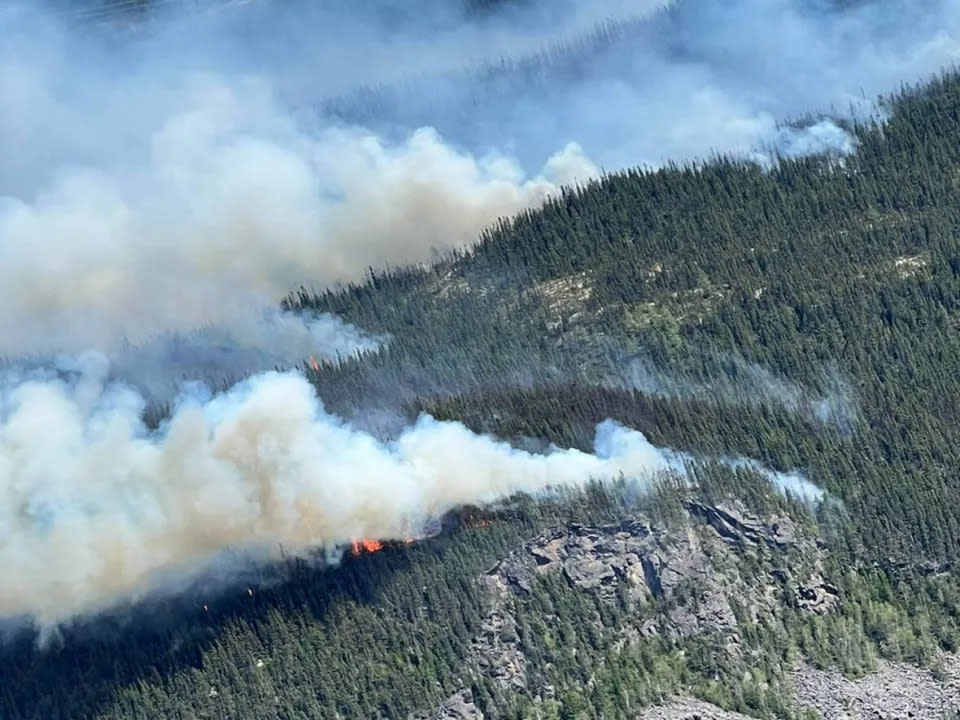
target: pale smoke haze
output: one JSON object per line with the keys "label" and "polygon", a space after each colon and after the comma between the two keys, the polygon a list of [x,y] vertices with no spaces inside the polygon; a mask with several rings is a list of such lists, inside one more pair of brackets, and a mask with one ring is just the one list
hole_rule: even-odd
{"label": "pale smoke haze", "polygon": [[[429,260],[437,252],[470,245],[493,220],[539,204],[559,187],[620,167],[727,152],[766,161],[770,150],[790,156],[816,152],[850,153],[856,141],[832,120],[778,127],[777,119],[834,109],[837,115],[870,115],[873,97],[957,59],[959,15],[954,4],[936,3],[906,13],[912,22],[894,22],[890,4],[869,4],[839,14],[799,0],[739,0],[716,7],[689,0],[657,14],[664,3],[571,0],[557,7],[535,2],[469,19],[438,4],[404,5],[385,0],[362,10],[353,4],[289,5],[261,2],[180,23],[175,17],[142,40],[109,43],[95,33],[64,26],[6,1],[0,7],[0,317],[0,354],[10,356],[97,348],[114,354],[121,339],[138,346],[159,333],[217,327],[243,345],[244,318],[267,308],[301,284],[315,287],[361,279],[369,268]],[[546,64],[538,81],[508,79],[485,91],[465,68],[521,59],[584,35],[604,19],[627,24],[626,39],[578,56],[574,78]],[[333,119],[314,110],[339,92],[389,83],[388,106],[357,107]],[[347,348],[317,347],[315,353],[350,352]]]}
{"label": "pale smoke haze", "polygon": [[[596,455],[566,449],[538,456],[471,432],[462,425],[424,417],[387,445],[325,413],[308,382],[297,373],[259,375],[212,399],[199,392],[183,397],[167,423],[157,432],[148,432],[141,421],[144,399],[126,386],[106,384],[107,362],[102,356],[86,354],[58,374],[8,372],[0,378],[0,549],[4,580],[0,588],[0,616],[29,616],[42,628],[177,585],[176,580],[206,569],[226,549],[258,561],[277,559],[280,547],[293,554],[346,544],[355,538],[400,539],[417,536],[427,522],[460,505],[494,503],[518,492],[537,493],[551,486],[579,487],[592,479],[604,480],[621,475],[645,481],[658,472],[682,473],[689,456],[653,447],[642,434],[608,421],[597,427]],[[799,475],[778,475],[752,463],[752,468],[807,500],[818,500],[823,493]],[[736,467],[750,460],[725,460]]]}
{"label": "pale smoke haze", "polygon": [[835,367],[823,372],[819,383],[823,389],[820,393],[804,387],[783,376],[778,376],[761,366],[749,363],[737,357],[718,359],[728,368],[715,379],[708,381],[678,379],[665,374],[644,358],[634,358],[619,362],[620,377],[609,384],[628,388],[648,394],[674,398],[695,398],[709,402],[738,405],[778,405],[792,413],[798,414],[845,432],[850,432],[861,418],[861,411],[854,390]]}
{"label": "pale smoke haze", "polygon": [[[250,41],[216,16],[183,37],[163,31],[131,46],[110,47],[0,1],[0,356],[41,355],[97,349],[120,360],[112,365],[95,353],[53,370],[4,371],[0,383],[0,616],[26,615],[45,627],[157,591],[203,569],[229,548],[266,561],[283,545],[291,552],[340,545],[355,537],[404,538],[452,507],[619,475],[645,478],[661,470],[681,471],[687,456],[651,446],[641,434],[606,422],[598,428],[595,455],[563,449],[541,457],[425,417],[387,445],[324,411],[306,380],[297,374],[260,374],[213,399],[196,389],[177,404],[168,423],[155,433],[143,427],[144,394],[106,380],[112,367],[137,378],[156,395],[170,391],[170,363],[191,369],[210,356],[238,372],[317,355],[360,352],[384,342],[330,317],[296,319],[272,309],[289,290],[361,279],[370,267],[430,260],[434,252],[467,246],[496,218],[539,205],[561,186],[623,166],[728,152],[769,162],[771,150],[787,155],[853,152],[856,141],[832,119],[782,128],[777,119],[837,107],[836,115],[865,116],[875,111],[869,98],[957,59],[959,15],[954,4],[932,3],[918,22],[890,23],[891,5],[870,5],[838,16],[796,0],[736,0],[701,18],[694,2],[659,20],[672,32],[599,57],[578,80],[547,82],[546,92],[508,83],[496,103],[479,103],[467,92],[449,92],[428,104],[431,89],[450,89],[449,73],[569,39],[609,13],[618,21],[651,12],[657,3],[569,2],[570,21],[542,28],[513,23],[512,34],[499,34],[511,15],[449,28],[435,38],[417,22],[392,36],[380,25],[356,21],[352,3],[331,4],[321,42],[306,42],[314,25],[281,15]],[[352,88],[439,72],[410,88],[389,114],[324,116],[314,105]],[[726,461],[762,471],[775,486],[815,502],[823,492],[800,475],[778,475],[740,458]],[[773,380],[769,389],[805,409],[811,399]],[[180,361],[165,344],[169,336],[195,338]]]}
{"label": "pale smoke haze", "polygon": [[[439,253],[470,244],[490,221],[538,205],[563,184],[594,177],[598,171],[573,143],[561,144],[539,172],[528,174],[512,159],[493,151],[476,156],[447,144],[427,126],[392,144],[359,126],[305,124],[276,96],[277,78],[204,67],[226,63],[218,42],[209,43],[209,55],[183,67],[154,45],[107,52],[42,19],[7,11],[12,21],[0,29],[0,96],[7,111],[0,116],[0,270],[0,356],[39,355],[97,348],[118,356],[121,348],[143,345],[161,333],[214,329],[238,346],[251,346],[262,334],[248,332],[251,315],[272,317],[268,309],[293,288],[362,280],[368,269],[426,260]],[[332,335],[325,330],[296,334],[260,349],[286,363],[314,355],[347,354],[368,344],[356,329],[343,345],[303,347],[299,339]],[[289,357],[293,346],[309,351],[299,358]]]}
{"label": "pale smoke haze", "polygon": [[494,57],[493,70],[479,82],[469,82],[463,77],[432,77],[415,84],[334,103],[343,115],[387,129],[394,122],[408,128],[429,122],[455,142],[512,149],[525,164],[544,154],[558,136],[576,140],[597,165],[612,170],[628,165],[660,166],[665,160],[682,160],[720,153],[761,158],[771,150],[790,157],[824,150],[842,154],[855,148],[852,137],[838,126],[836,119],[884,117],[884,110],[875,106],[876,98],[952,65],[960,58],[960,10],[955,2],[908,3],[903,1],[846,3],[812,0],[683,0],[641,22],[616,24],[598,42],[588,38],[572,47],[554,46],[540,57],[501,72]]}
{"label": "pale smoke haze", "polygon": [[150,137],[147,165],[106,171],[91,168],[63,169],[48,187],[27,201],[8,197],[0,205],[0,326],[11,329],[0,338],[0,353],[72,351],[95,347],[111,350],[121,337],[136,345],[165,330],[187,331],[212,325],[241,331],[247,317],[303,283],[323,285],[361,279],[367,268],[427,259],[431,253],[469,244],[492,219],[540,204],[559,184],[597,173],[573,144],[548,161],[544,174],[527,179],[513,161],[496,155],[477,159],[444,145],[431,129],[416,131],[401,147],[390,147],[363,130],[328,128],[315,137],[302,134],[288,122],[259,83],[236,91],[209,77],[185,87],[180,112],[163,119]]}

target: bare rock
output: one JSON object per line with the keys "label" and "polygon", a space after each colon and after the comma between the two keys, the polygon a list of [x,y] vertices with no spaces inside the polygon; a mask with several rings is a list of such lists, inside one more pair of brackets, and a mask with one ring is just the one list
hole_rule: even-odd
{"label": "bare rock", "polygon": [[[488,592],[492,607],[483,620],[480,633],[471,641],[471,653],[476,669],[495,680],[506,689],[520,690],[526,686],[526,660],[520,648],[515,619],[507,610],[505,600],[512,591],[517,592],[516,577],[498,572],[499,564],[480,579]],[[529,592],[529,585],[519,587],[520,592]]]}
{"label": "bare rock", "polygon": [[838,588],[826,582],[820,576],[815,576],[806,584],[799,584],[796,589],[796,600],[799,608],[819,614],[825,614],[834,608],[840,600],[840,592]]}
{"label": "bare rock", "polygon": [[905,720],[943,717],[948,710],[960,711],[960,657],[946,656],[942,659],[946,680],[935,678],[930,671],[904,663],[880,662],[876,672],[858,679],[845,678],[838,670],[820,670],[804,664],[795,669],[793,678],[798,706],[813,708],[825,718],[841,720]]}
{"label": "bare rock", "polygon": [[408,720],[483,720],[484,714],[474,703],[472,695],[469,690],[464,690],[452,696],[443,702],[440,707],[433,710],[416,712],[408,715]]}
{"label": "bare rock", "polygon": [[[527,544],[524,551],[496,565],[488,574],[499,576],[504,584],[519,592],[529,592],[533,581],[538,574],[561,572],[571,586],[588,591],[598,591],[605,597],[613,597],[618,583],[623,579],[634,588],[646,585],[646,577],[641,560],[649,550],[650,528],[642,523],[628,521],[618,525],[590,528],[575,523],[542,536]],[[645,588],[635,594],[638,600],[646,598],[649,594]]]}
{"label": "bare rock", "polygon": [[[822,550],[811,539],[803,537],[789,517],[758,518],[734,503],[715,507],[689,501],[689,521],[655,528],[638,518],[600,527],[571,523],[544,532],[496,564],[481,579],[492,604],[472,647],[472,667],[510,692],[526,688],[526,665],[511,607],[511,595],[522,601],[542,575],[562,578],[574,590],[592,595],[602,602],[626,604],[627,620],[609,640],[620,645],[633,643],[641,637],[659,634],[675,639],[710,634],[729,655],[742,655],[740,618],[753,622],[772,616],[786,604],[816,613],[828,613],[840,600],[839,591],[820,576]],[[788,551],[804,558],[805,569],[781,569]]]}
{"label": "bare rock", "polygon": [[720,536],[734,543],[763,543],[780,548],[785,548],[797,543],[797,532],[795,523],[787,516],[778,516],[765,521],[745,511],[741,506],[731,503],[723,503],[713,506],[692,501],[687,503],[687,509],[692,515],[700,517],[713,527]]}
{"label": "bare rock", "polygon": [[752,720],[748,716],[738,713],[724,710],[717,706],[700,700],[687,698],[673,698],[666,703],[649,708],[639,716],[641,720]]}
{"label": "bare rock", "polygon": [[[748,643],[742,643],[742,622],[753,623],[774,618],[787,607],[814,614],[832,613],[843,601],[840,590],[825,578],[825,548],[789,518],[780,516],[759,518],[734,503],[711,506],[691,501],[685,504],[690,520],[656,528],[637,519],[600,527],[572,523],[543,532],[500,561],[480,579],[491,603],[471,646],[468,672],[492,678],[506,694],[529,690],[526,662],[513,610],[545,575],[565,582],[575,591],[592,595],[599,602],[617,603],[623,620],[615,629],[596,622],[593,629],[616,649],[638,644],[643,638],[658,634],[672,639],[708,635],[717,650],[750,663]],[[960,657],[944,655],[938,674],[911,665],[880,662],[877,672],[859,679],[848,679],[837,671],[821,671],[803,663],[792,672],[796,709],[810,708],[825,719],[878,720],[937,718],[950,709],[960,710]],[[743,720],[745,716],[690,698],[675,698],[640,715],[649,720]],[[451,698],[434,714],[415,717],[460,718],[482,717],[468,697]],[[536,690],[541,697],[552,696],[542,685]]]}

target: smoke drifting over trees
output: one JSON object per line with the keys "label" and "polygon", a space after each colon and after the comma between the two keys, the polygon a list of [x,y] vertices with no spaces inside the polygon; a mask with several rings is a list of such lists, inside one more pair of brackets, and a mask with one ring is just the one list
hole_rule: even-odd
{"label": "smoke drifting over trees", "polygon": [[[265,2],[199,17],[165,19],[145,38],[114,42],[7,2],[0,34],[0,84],[5,110],[0,121],[0,213],[2,353],[9,354],[110,349],[120,336],[138,344],[163,331],[185,332],[214,325],[234,330],[242,344],[248,313],[275,302],[293,287],[359,280],[368,268],[427,260],[435,252],[466,246],[495,218],[537,205],[562,184],[587,180],[605,169],[702,157],[714,152],[761,156],[770,149],[789,155],[853,149],[853,139],[831,120],[778,128],[777,120],[835,108],[836,115],[873,113],[865,99],[956,59],[958,15],[948,2],[924,10],[921,23],[890,22],[904,8],[874,5],[839,13],[794,0],[741,0],[721,7],[686,1],[661,12],[654,2],[570,2],[564,14],[538,3],[488,12],[470,21],[431,2],[413,9],[384,1],[362,11],[341,2],[312,7]],[[369,106],[348,99],[351,89],[384,88]],[[503,69],[478,74],[468,68],[504,61]],[[588,35],[605,19],[621,31]],[[317,113],[339,97],[343,113]],[[574,60],[564,63],[563,43],[590,38],[567,50]]]}
{"label": "smoke drifting over trees", "polygon": [[[960,14],[946,1],[926,10],[925,23],[891,22],[899,3],[830,12],[796,0],[741,0],[705,14],[705,2],[683,2],[657,15],[657,3],[570,2],[567,19],[545,25],[547,3],[472,20],[407,15],[393,35],[386,21],[338,3],[301,15],[263,3],[234,15],[213,14],[189,28],[172,17],[148,37],[114,42],[7,2],[0,6],[0,350],[7,357],[101,351],[148,385],[168,364],[156,361],[171,336],[189,336],[187,369],[214,344],[244,352],[234,371],[373,348],[381,341],[330,316],[295,320],[270,308],[299,284],[321,286],[358,280],[372,267],[429,261],[434,253],[469,246],[494,219],[539,205],[563,186],[624,166],[729,153],[769,162],[772,154],[850,153],[856,143],[835,117],[779,127],[776,119],[833,109],[835,116],[864,118],[879,112],[866,97],[955,60]],[[0,391],[0,559],[7,572],[0,594],[0,615],[25,614],[47,625],[152,590],[164,571],[197,571],[228,546],[269,557],[280,542],[292,548],[334,545],[358,536],[405,537],[451,506],[619,474],[638,475],[677,466],[683,456],[652,447],[639,432],[601,425],[595,455],[565,450],[541,456],[522,453],[453,424],[423,419],[388,447],[323,411],[306,380],[295,374],[260,374],[217,398],[188,397],[157,434],[145,430],[141,394],[105,381],[106,362],[91,360],[72,381],[38,371],[7,372]],[[821,492],[799,477],[770,475],[773,482],[814,500]],[[577,47],[561,49],[607,18],[615,23]],[[563,51],[576,58],[576,74],[563,64]]]}
{"label": "smoke drifting over trees", "polygon": [[[249,560],[276,560],[281,546],[291,553],[349,545],[354,538],[406,539],[420,536],[426,523],[461,505],[494,503],[518,492],[538,493],[552,487],[580,487],[589,481],[624,475],[646,483],[654,473],[683,473],[690,457],[653,447],[642,434],[606,421],[597,427],[594,456],[571,448],[537,456],[469,431],[463,425],[423,416],[393,443],[383,444],[323,411],[309,383],[300,374],[261,374],[212,399],[201,393],[182,397],[170,420],[157,432],[149,433],[142,423],[143,399],[129,388],[105,384],[106,364],[101,356],[85,356],[64,379],[8,373],[0,382],[0,496],[0,557],[6,576],[0,594],[0,616],[29,615],[44,626],[153,591],[175,589],[190,573],[208,569],[219,553],[229,550]],[[745,459],[724,461],[765,475],[778,487],[811,502],[821,499],[822,492],[799,474],[772,473]]]}

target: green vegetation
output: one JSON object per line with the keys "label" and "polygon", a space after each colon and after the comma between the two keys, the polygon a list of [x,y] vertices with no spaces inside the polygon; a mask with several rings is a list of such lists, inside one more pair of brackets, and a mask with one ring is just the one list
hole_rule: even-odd
{"label": "green vegetation", "polygon": [[[473,696],[491,717],[531,717],[534,692],[553,690],[538,710],[543,718],[634,718],[638,707],[681,689],[761,717],[789,717],[787,668],[797,654],[855,675],[869,670],[879,656],[935,664],[937,650],[960,647],[960,580],[945,570],[960,551],[960,148],[960,77],[952,73],[888,101],[893,116],[885,127],[853,126],[861,151],[841,163],[823,158],[784,161],[771,172],[725,158],[703,165],[618,173],[491,229],[474,249],[428,267],[373,273],[363,285],[292,296],[287,306],[332,313],[392,339],[381,351],[308,371],[328,407],[363,422],[365,410],[387,407],[411,417],[424,410],[522,443],[543,442],[589,447],[595,422],[609,416],[639,428],[656,443],[691,451],[752,456],[780,469],[802,468],[835,499],[812,519],[756,479],[715,465],[698,468],[699,492],[708,499],[736,496],[761,512],[777,508],[818,526],[830,550],[829,580],[841,589],[840,609],[822,616],[787,610],[782,618],[754,624],[744,640],[752,661],[721,660],[709,636],[675,641],[651,636],[622,651],[610,639],[627,610],[603,606],[548,577],[516,606],[531,686],[508,695],[487,679],[474,680]],[[592,488],[585,496],[538,503],[523,498],[499,512],[490,527],[464,527],[429,542],[356,558],[333,570],[292,563],[273,582],[211,598],[198,590],[150,610],[160,616],[155,627],[77,626],[41,653],[20,635],[0,654],[0,717],[11,720],[70,718],[333,718],[404,717],[410,709],[434,706],[461,686],[463,662],[487,608],[474,578],[535,533],[562,520],[611,521],[640,512],[668,524],[684,491],[664,485],[651,496],[630,501],[620,488]],[[657,368],[660,388],[631,378],[637,363]],[[559,622],[542,628],[538,608],[549,605]]]}
{"label": "green vegetation", "polygon": [[[841,164],[824,158],[785,161],[772,172],[731,160],[655,172],[629,171],[568,193],[542,209],[502,223],[468,253],[431,268],[373,275],[365,285],[291,298],[293,307],[337,313],[365,328],[392,335],[390,346],[375,355],[325,368],[313,377],[329,406],[345,413],[380,396],[434,409],[440,396],[458,394],[441,414],[493,418],[500,403],[518,404],[498,391],[531,391],[531,402],[542,402],[540,386],[564,379],[623,386],[630,356],[638,355],[681,386],[730,383],[750,363],[828,398],[833,378],[841,378],[861,410],[853,433],[800,431],[801,416],[790,417],[769,398],[764,402],[659,403],[653,398],[640,399],[629,417],[663,444],[750,453],[778,467],[806,466],[813,480],[844,501],[874,559],[950,561],[958,552],[960,513],[956,477],[960,431],[960,333],[960,149],[955,140],[960,120],[960,81],[952,73],[887,102],[895,111],[885,127],[855,127],[861,151]],[[554,402],[549,420],[528,417],[509,426],[509,432],[569,442],[570,430],[549,427],[594,401],[585,399],[566,409]],[[392,388],[417,388],[408,394],[429,396],[425,405]],[[758,392],[748,379],[742,392]],[[636,417],[648,406],[648,420]]]}

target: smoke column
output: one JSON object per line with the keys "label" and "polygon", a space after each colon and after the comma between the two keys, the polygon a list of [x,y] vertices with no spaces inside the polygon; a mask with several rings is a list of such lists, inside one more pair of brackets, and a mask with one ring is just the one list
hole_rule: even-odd
{"label": "smoke column", "polygon": [[839,120],[883,118],[886,111],[875,103],[876,98],[933,74],[960,59],[960,11],[955,3],[938,0],[930,3],[812,0],[677,0],[664,10],[632,21],[625,14],[575,43],[550,44],[534,56],[514,56],[503,65],[493,56],[486,70],[469,83],[469,74],[435,74],[412,84],[344,97],[331,105],[344,117],[362,120],[385,130],[399,124],[407,128],[429,122],[455,142],[511,149],[525,165],[551,150],[558,137],[577,141],[594,163],[611,171],[626,165],[660,166],[665,160],[684,160],[722,153],[768,161],[770,151],[790,158],[820,151],[843,155],[856,149],[856,139],[838,125]]}
{"label": "smoke column", "polygon": [[[276,300],[302,283],[315,286],[360,280],[371,266],[428,261],[435,252],[469,245],[490,221],[539,204],[562,185],[598,176],[600,169],[732,153],[768,162],[771,153],[854,152],[857,141],[834,120],[879,113],[871,98],[957,60],[960,12],[953,3],[867,3],[842,11],[810,0],[639,2],[531,2],[472,18],[430,3],[378,1],[362,9],[347,1],[280,8],[267,1],[183,21],[169,17],[133,40],[76,27],[0,1],[0,354],[10,357],[69,353],[74,360],[0,373],[0,616],[27,615],[44,627],[148,594],[202,570],[228,549],[269,560],[281,544],[291,552],[340,545],[355,537],[400,538],[418,534],[424,523],[452,507],[623,474],[641,479],[665,470],[681,472],[687,456],[651,446],[641,434],[606,422],[599,427],[594,455],[567,449],[533,455],[426,417],[386,444],[326,413],[300,374],[262,373],[213,398],[195,386],[180,396],[168,422],[154,432],[143,426],[144,393],[108,380],[111,366],[155,383],[169,365],[231,364],[238,353],[237,371],[272,365],[278,358],[359,352],[385,342],[331,317],[297,318],[276,311]],[[727,463],[764,472],[775,486],[816,501],[823,493],[800,475],[773,474],[747,459]],[[788,126],[776,120],[807,114],[814,118]],[[793,392],[773,382],[770,392]]]}
{"label": "smoke column", "polygon": [[[218,554],[228,550],[254,560],[276,559],[281,544],[289,554],[346,544],[355,538],[399,539],[417,536],[427,522],[460,505],[491,503],[522,491],[534,494],[551,486],[575,487],[621,474],[643,480],[661,471],[683,472],[687,456],[653,447],[641,433],[607,422],[597,427],[595,456],[568,449],[537,456],[470,432],[463,425],[424,417],[387,445],[325,413],[308,382],[298,373],[258,375],[211,399],[199,391],[182,397],[167,424],[151,433],[141,423],[144,399],[129,387],[105,383],[107,365],[103,356],[87,355],[57,375],[41,372],[7,373],[0,378],[0,555],[5,580],[0,587],[0,616],[29,616],[42,628],[165,589],[208,567]],[[775,484],[811,501],[823,493],[799,475],[779,475],[752,464]]]}
{"label": "smoke column", "polygon": [[[368,268],[428,259],[435,252],[468,245],[492,219],[537,205],[560,185],[598,172],[572,143],[559,148],[538,173],[527,176],[512,159],[492,152],[477,157],[448,145],[430,128],[418,129],[394,145],[359,126],[304,124],[278,99],[273,79],[208,68],[204,60],[182,67],[154,44],[109,49],[74,35],[45,18],[9,9],[0,30],[0,92],[5,110],[0,120],[0,317],[0,356],[39,355],[97,348],[115,356],[131,345],[141,360],[161,333],[189,334],[198,346],[214,331],[229,345],[263,351],[265,361],[300,361],[310,354],[333,356],[370,348],[378,342],[330,317],[297,323],[269,309],[299,284],[322,285],[361,279]],[[211,41],[209,67],[226,61],[217,52]]]}
{"label": "smoke column", "polygon": [[130,40],[98,27],[73,25],[5,0],[0,9],[0,355],[10,357],[99,349],[118,358],[131,345],[146,355],[157,337],[215,329],[219,341],[247,349],[245,371],[297,359],[282,349],[312,346],[315,354],[351,353],[379,342],[330,318],[311,318],[266,332],[249,318],[277,319],[269,309],[292,288],[361,280],[368,268],[429,260],[436,252],[467,245],[495,218],[538,205],[562,184],[587,180],[605,169],[727,152],[764,160],[768,153],[852,152],[856,140],[829,118],[782,127],[776,119],[829,110],[840,116],[872,114],[870,98],[957,60],[960,14],[953,3],[867,3],[843,11],[805,0],[741,0],[725,3],[608,0],[512,3],[471,16],[451,2],[275,3],[265,0],[180,18],[175,10]]}

